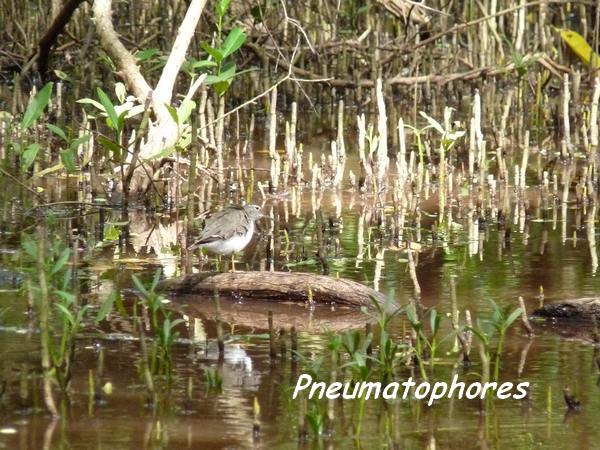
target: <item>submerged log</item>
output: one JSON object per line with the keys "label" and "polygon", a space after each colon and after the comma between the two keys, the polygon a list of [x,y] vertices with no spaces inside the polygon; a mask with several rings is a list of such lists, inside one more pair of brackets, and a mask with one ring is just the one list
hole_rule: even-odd
{"label": "submerged log", "polygon": [[312,301],[318,304],[337,304],[358,307],[371,305],[371,297],[380,302],[384,302],[383,294],[352,280],[332,278],[328,276],[305,273],[277,272],[246,272],[224,273],[205,272],[186,276],[181,278],[166,280],[161,284],[161,288],[175,294],[188,294],[211,295],[216,291],[221,295],[227,297],[240,297],[248,299],[257,299],[281,302],[289,301],[302,302],[308,302],[311,295]]}
{"label": "submerged log", "polygon": [[568,300],[558,303],[548,304],[534,311],[533,315],[538,317],[553,318],[559,318],[577,320],[591,320],[593,316],[598,320],[600,317],[600,297],[583,297],[585,298],[580,298]]}

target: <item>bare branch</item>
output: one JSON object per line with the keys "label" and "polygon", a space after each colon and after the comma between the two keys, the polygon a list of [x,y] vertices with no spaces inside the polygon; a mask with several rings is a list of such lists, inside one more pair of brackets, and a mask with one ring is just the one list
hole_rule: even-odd
{"label": "bare branch", "polygon": [[112,0],[95,0],[93,4],[93,12],[96,29],[100,38],[103,47],[114,61],[119,70],[119,74],[140,102],[144,102],[152,89],[143,76],[140,71],[135,58],[124,46],[121,42],[113,26],[111,18],[111,14]]}
{"label": "bare branch", "polygon": [[189,6],[184,19],[179,29],[171,51],[155,91],[154,98],[156,102],[167,103],[171,102],[173,88],[180,69],[185,59],[188,47],[195,32],[198,21],[208,0],[192,0]]}

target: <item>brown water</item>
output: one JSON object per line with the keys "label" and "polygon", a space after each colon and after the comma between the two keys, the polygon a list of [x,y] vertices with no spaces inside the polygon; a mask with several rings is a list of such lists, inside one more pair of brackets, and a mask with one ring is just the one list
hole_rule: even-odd
{"label": "brown water", "polygon": [[[484,415],[477,400],[440,400],[430,407],[415,399],[390,403],[379,400],[366,400],[360,436],[355,437],[354,426],[359,422],[359,401],[335,401],[334,433],[298,442],[298,402],[291,399],[291,391],[304,365],[293,366],[290,357],[271,359],[265,333],[267,310],[274,310],[277,325],[288,327],[293,319],[300,331],[299,350],[308,360],[329,355],[327,328],[339,333],[348,328],[363,329],[367,319],[361,312],[320,306],[314,312],[301,305],[250,304],[245,300],[220,301],[226,331],[225,357],[219,361],[216,339],[215,307],[212,298],[173,297],[169,308],[186,320],[174,350],[174,383],[156,407],[148,406],[146,390],[137,370],[140,356],[139,346],[129,322],[114,312],[107,324],[88,323],[78,340],[70,401],[64,405],[61,418],[53,421],[45,412],[40,386],[38,333],[26,316],[25,298],[16,291],[19,281],[11,257],[18,247],[19,232],[39,220],[11,201],[16,192],[3,181],[4,230],[0,243],[1,271],[0,309],[9,308],[0,318],[0,432],[0,448],[112,448],[464,448],[600,448],[597,417],[600,412],[599,379],[589,327],[535,322],[536,336],[531,342],[518,324],[510,330],[502,360],[501,381],[530,381],[530,394],[526,399],[489,401]],[[516,197],[509,191],[511,209],[504,214],[513,231],[508,240],[492,209],[476,234],[469,239],[467,213],[468,193],[458,194],[451,233],[433,236],[435,195],[423,200],[421,230],[406,228],[403,235],[421,243],[417,269],[423,304],[445,315],[451,311],[453,279],[459,311],[469,310],[474,317],[485,317],[491,312],[489,298],[501,305],[516,305],[519,294],[531,312],[539,304],[540,285],[544,288],[545,302],[597,294],[600,284],[591,256],[584,211],[572,205],[561,211],[547,194],[531,189],[524,216],[514,206]],[[375,199],[346,190],[320,193],[307,189],[287,197],[266,199],[265,208],[275,221],[265,223],[238,263],[238,269],[265,270],[321,271],[315,257],[317,210],[322,207],[325,220],[324,236],[332,276],[349,277],[379,290],[404,305],[414,295],[405,255],[396,245],[393,209],[378,209]],[[81,254],[82,292],[89,303],[97,306],[116,285],[121,287],[128,307],[135,296],[128,277],[133,272],[148,280],[159,266],[165,278],[182,274],[184,265],[176,241],[184,227],[174,214],[129,213],[129,236],[119,244],[97,247],[101,215],[97,207],[87,207],[80,211],[60,210],[55,230],[79,229],[88,244]],[[449,342],[439,354],[434,379],[449,381],[456,358]],[[99,393],[95,400],[88,397],[88,376],[90,369],[112,385],[112,394]],[[461,379],[477,381],[481,368],[475,347],[470,368],[457,368]],[[567,386],[583,404],[580,413],[567,413],[561,390]],[[223,391],[208,390],[204,369],[217,369],[223,377]],[[394,319],[389,332],[400,341],[408,332],[404,315]],[[253,436],[253,399],[260,403],[260,434]],[[104,221],[121,222],[120,210],[104,209]],[[414,367],[399,368],[398,380],[417,375]],[[199,263],[194,255],[195,268],[215,268],[214,258]],[[274,238],[272,260],[265,257],[270,238]],[[185,394],[190,378],[194,384],[191,399]],[[442,335],[450,330],[449,318],[444,317]]]}

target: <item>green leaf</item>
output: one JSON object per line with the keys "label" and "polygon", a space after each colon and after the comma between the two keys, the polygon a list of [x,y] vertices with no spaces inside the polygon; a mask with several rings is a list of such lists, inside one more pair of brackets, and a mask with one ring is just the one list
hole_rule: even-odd
{"label": "green leaf", "polygon": [[27,171],[32,164],[35,160],[40,149],[40,144],[34,143],[28,146],[23,152],[21,156],[21,167],[22,171]]}
{"label": "green leaf", "polygon": [[213,47],[208,44],[204,42],[200,44],[202,49],[215,59],[216,62],[219,63],[223,60],[223,56],[220,50]]}
{"label": "green leaf", "polygon": [[72,141],[69,147],[72,150],[77,150],[79,146],[87,142],[91,139],[91,135],[87,134],[83,135]]}
{"label": "green leaf", "polygon": [[113,290],[109,295],[104,301],[100,307],[97,314],[95,319],[95,323],[98,324],[106,318],[112,311],[115,302],[120,294],[118,290]]}
{"label": "green leaf", "polygon": [[75,319],[73,315],[69,309],[64,305],[60,303],[55,303],[55,307],[63,314],[61,314],[64,320],[65,318],[70,324],[72,327],[75,323]]}
{"label": "green leaf", "polygon": [[148,290],[145,287],[139,278],[134,274],[132,274],[132,279],[138,291],[147,297],[149,294]]}
{"label": "green leaf", "polygon": [[497,317],[495,318],[502,316],[502,311],[501,309],[496,302],[492,299],[488,299],[488,301],[491,305],[493,310],[493,317]]}
{"label": "green leaf", "polygon": [[51,124],[46,124],[48,130],[60,137],[65,141],[68,141],[66,134],[61,128],[55,125]]}
{"label": "green leaf", "polygon": [[130,108],[126,109],[126,114],[125,118],[129,118],[133,117],[142,113],[146,111],[145,105],[141,104],[140,105],[136,105]]}
{"label": "green leaf", "polygon": [[489,341],[489,337],[479,329],[474,327],[466,327],[466,330],[470,331],[486,346],[488,345]]}
{"label": "green leaf", "polygon": [[115,85],[115,93],[119,102],[124,104],[126,97],[126,90],[125,85],[121,82],[117,82]]}
{"label": "green leaf", "polygon": [[61,253],[61,254],[58,259],[55,263],[50,274],[53,275],[60,271],[68,261],[71,253],[70,248],[66,247]]}
{"label": "green leaf", "polygon": [[226,93],[229,88],[231,84],[231,80],[227,80],[227,81],[218,82],[213,85],[215,92],[220,96],[221,96]]}
{"label": "green leaf", "polygon": [[217,66],[216,62],[212,60],[211,60],[206,59],[198,61],[196,60],[191,63],[190,66],[193,69],[197,69],[212,68]]}
{"label": "green leaf", "polygon": [[522,312],[521,308],[518,308],[512,312],[508,317],[506,320],[506,328],[509,328],[512,324],[522,313]]}
{"label": "green leaf", "polygon": [[93,99],[89,98],[83,98],[78,100],[75,102],[82,104],[90,104],[97,108],[98,109],[103,112],[107,112],[106,111],[103,105],[97,101]]}
{"label": "green leaf", "polygon": [[146,71],[146,72],[150,74],[162,69],[166,64],[167,59],[164,57],[160,57],[157,62],[151,65]]}
{"label": "green leaf", "polygon": [[172,105],[167,104],[165,105],[169,113],[175,122],[175,123],[180,124],[179,119],[178,112],[177,114],[177,109],[172,106]]}
{"label": "green leaf", "polygon": [[171,322],[170,323],[170,330],[172,330],[181,324],[185,323],[185,320],[181,319],[177,319]]}
{"label": "green leaf", "polygon": [[119,114],[117,121],[117,126],[118,130],[123,130],[124,128],[125,122],[125,118],[128,116],[129,112],[130,111],[126,110]]}
{"label": "green leaf", "polygon": [[435,335],[438,331],[441,318],[437,313],[436,309],[432,309],[430,315],[430,325],[433,335]]}
{"label": "green leaf", "polygon": [[142,62],[151,58],[161,53],[160,52],[159,50],[155,48],[149,48],[151,49],[146,49],[141,51],[137,53],[136,54],[135,56],[138,61],[138,62]]}
{"label": "green leaf", "polygon": [[90,307],[89,303],[78,310],[76,322],[74,326],[74,328],[78,328],[80,324],[83,320],[85,314],[86,314]]}
{"label": "green leaf", "polygon": [[231,0],[218,0],[217,4],[216,5],[216,11],[218,15],[221,19],[224,17],[227,10],[229,6]]}
{"label": "green leaf", "polygon": [[236,64],[232,62],[224,65],[222,71],[217,75],[208,75],[206,78],[204,83],[207,85],[210,85],[229,80],[236,75]]}
{"label": "green leaf", "polygon": [[38,251],[37,243],[31,238],[29,237],[25,237],[23,241],[21,242],[21,246],[23,250],[31,259],[37,259]]}
{"label": "green leaf", "polygon": [[66,82],[68,82],[72,81],[71,77],[66,73],[63,71],[56,69],[53,71],[58,78]]}
{"label": "green leaf", "polygon": [[157,268],[154,275],[153,280],[151,287],[151,291],[154,291],[158,285],[162,272],[163,271],[159,268]]}
{"label": "green leaf", "polygon": [[114,63],[110,57],[103,51],[98,51],[98,56],[101,61],[105,62],[111,71],[116,71],[117,69]]}
{"label": "green leaf", "polygon": [[72,148],[68,148],[70,149],[63,150],[59,152],[62,164],[68,173],[72,173],[76,171],[77,167],[76,160],[76,150]]}
{"label": "green leaf", "polygon": [[114,130],[120,133],[121,129],[119,126],[119,117],[112,102],[102,89],[98,87],[97,89],[97,93],[101,103],[109,118],[108,125]]}
{"label": "green leaf", "polygon": [[22,131],[28,129],[41,115],[47,106],[49,102],[52,91],[53,83],[49,82],[42,88],[29,104],[23,117],[21,124]]}
{"label": "green leaf", "polygon": [[101,146],[113,153],[116,159],[120,161],[122,152],[121,148],[118,144],[111,140],[102,136],[97,136],[99,137],[97,139]]}
{"label": "green leaf", "polygon": [[110,224],[106,224],[104,230],[104,241],[117,241],[119,238],[121,234],[121,230],[120,230],[116,227],[115,226]]}
{"label": "green leaf", "polygon": [[62,304],[71,305],[75,303],[75,299],[76,299],[75,295],[72,294],[68,292],[61,290],[56,290],[55,289],[54,294],[58,295],[63,301],[63,303],[59,303],[57,304]]}
{"label": "green leaf", "polygon": [[445,135],[445,131],[441,124],[433,118],[428,115],[424,112],[420,110],[420,115],[426,119],[431,127],[435,128],[441,135]]}
{"label": "green leaf", "polygon": [[236,27],[231,30],[220,49],[223,59],[227,57],[232,54],[240,48],[246,40],[246,36],[240,27]]}
{"label": "green leaf", "polygon": [[127,309],[126,309],[121,295],[118,291],[117,296],[115,302],[117,309],[117,310],[121,316],[126,318],[130,316],[129,315]]}
{"label": "green leaf", "polygon": [[21,154],[23,150],[21,144],[17,142],[10,142],[9,147],[11,149],[17,154]]}
{"label": "green leaf", "polygon": [[181,104],[177,110],[177,115],[180,121],[179,124],[185,123],[190,116],[192,112],[195,108],[196,104],[193,100],[185,99]]}
{"label": "green leaf", "polygon": [[223,95],[227,91],[231,84],[232,80],[236,75],[236,66],[234,62],[229,62],[223,66],[223,70],[217,76],[208,75],[205,80],[205,84],[210,85],[214,85],[214,88],[218,95]]}
{"label": "green leaf", "polygon": [[191,134],[191,130],[187,129],[180,137],[175,146],[176,148],[181,149],[185,149],[191,144],[192,138]]}
{"label": "green leaf", "polygon": [[414,305],[410,304],[406,307],[406,311],[407,317],[410,323],[414,326],[419,324],[420,322],[417,315]]}
{"label": "green leaf", "polygon": [[[63,290],[67,290],[70,286],[71,281],[73,276],[73,270],[68,267],[63,271],[62,276],[62,280],[60,280],[60,287],[59,289]],[[75,302],[75,298],[74,294],[67,294],[70,295],[73,300]],[[57,241],[55,241],[59,243],[61,242]],[[56,251],[58,250],[53,250]]]}

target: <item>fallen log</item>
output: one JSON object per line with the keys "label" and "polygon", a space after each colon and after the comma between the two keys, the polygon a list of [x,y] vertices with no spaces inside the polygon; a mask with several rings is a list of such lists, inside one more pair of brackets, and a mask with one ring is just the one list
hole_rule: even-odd
{"label": "fallen log", "polygon": [[591,320],[593,316],[598,320],[600,317],[600,297],[585,297],[583,298],[572,299],[557,303],[553,303],[547,304],[533,312],[533,315],[538,317],[553,318],[559,318],[577,320]]}
{"label": "fallen log", "polygon": [[336,304],[356,307],[371,306],[371,297],[383,304],[385,300],[383,294],[352,280],[334,278],[327,276],[307,273],[277,272],[245,272],[225,273],[203,272],[179,278],[166,280],[161,283],[161,289],[174,294],[189,295],[187,294],[212,295],[217,291],[221,296],[236,298],[267,300],[281,302],[289,301],[294,302],[308,302],[310,296],[315,304]]}

